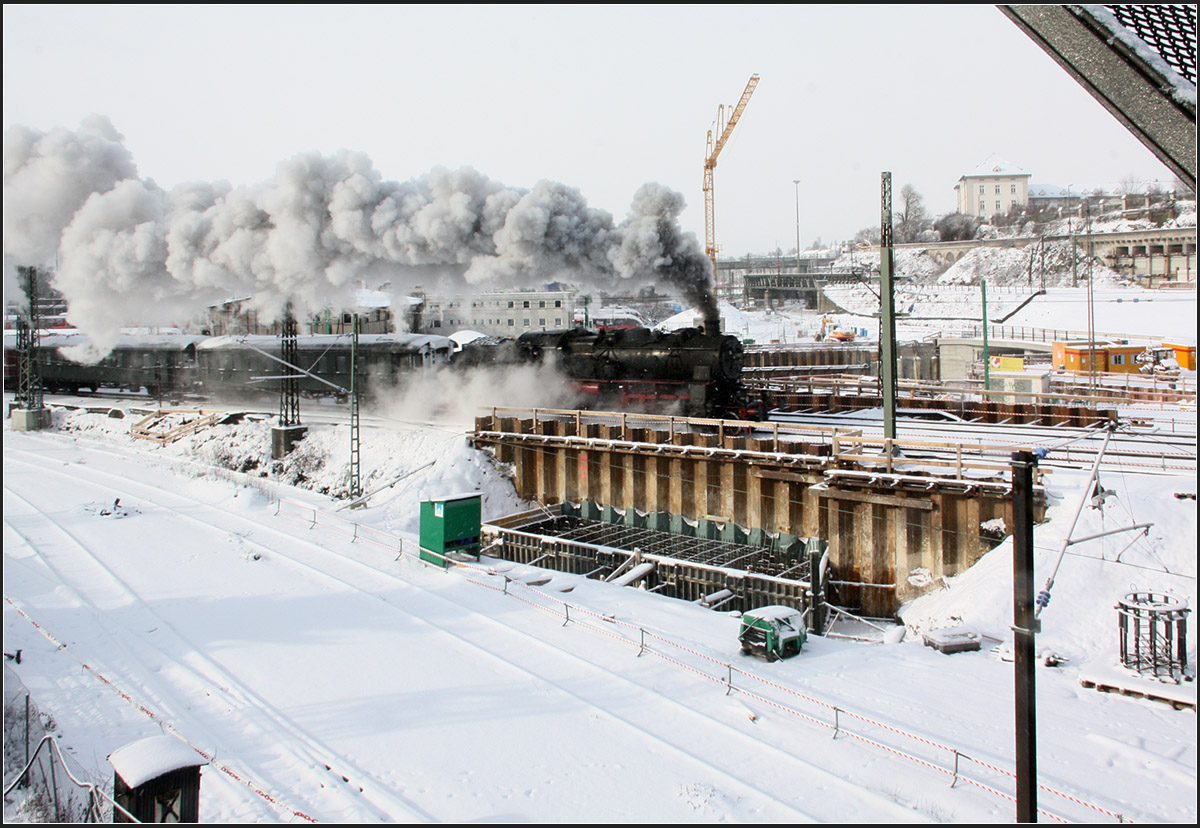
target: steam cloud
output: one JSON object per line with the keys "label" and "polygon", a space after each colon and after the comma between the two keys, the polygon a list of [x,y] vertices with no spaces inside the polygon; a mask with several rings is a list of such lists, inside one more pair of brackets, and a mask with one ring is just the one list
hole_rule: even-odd
{"label": "steam cloud", "polygon": [[192,317],[205,306],[243,297],[265,318],[279,318],[290,300],[299,314],[353,305],[356,289],[389,281],[396,292],[435,282],[445,287],[510,288],[562,280],[590,289],[619,290],[653,285],[675,290],[710,318],[715,318],[711,265],[694,236],[679,230],[683,196],[657,184],[646,184],[635,194],[628,218],[617,226],[609,213],[589,207],[577,189],[544,180],[528,190],[510,188],[471,169],[438,169],[408,182],[385,181],[364,154],[344,150],[330,156],[307,152],[280,163],[273,179],[236,189],[225,183],[184,184],[167,191],[140,177],[123,140],[107,119],[95,115],[74,132],[59,128],[45,133],[17,125],[4,135],[4,265],[6,294],[15,295],[15,266],[59,261],[54,284],[68,300],[70,321],[88,333],[101,353],[111,348],[123,324],[167,324]]}

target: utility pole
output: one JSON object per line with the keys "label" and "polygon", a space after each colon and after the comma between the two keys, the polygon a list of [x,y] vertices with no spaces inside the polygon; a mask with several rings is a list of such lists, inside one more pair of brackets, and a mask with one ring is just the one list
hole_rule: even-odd
{"label": "utility pole", "polygon": [[351,345],[350,376],[350,477],[349,496],[352,500],[361,497],[362,493],[361,477],[360,446],[359,392],[357,380],[357,351],[359,340],[359,316],[356,312],[353,317],[353,325]]}
{"label": "utility pole", "polygon": [[38,304],[37,267],[20,267],[17,274],[24,278],[24,287],[28,302],[28,314],[18,317],[17,326],[16,348],[18,363],[18,385],[14,407],[10,414],[13,431],[25,431],[40,430],[52,424],[50,410],[44,406],[44,396],[37,360],[37,351],[41,326]]}
{"label": "utility pole", "polygon": [[281,355],[285,373],[281,376],[280,395],[280,411],[277,425],[272,428],[272,458],[278,460],[290,453],[295,442],[303,438],[307,429],[300,424],[299,407],[299,373],[296,367],[298,363],[298,338],[296,320],[289,300],[281,326]]}
{"label": "utility pole", "polygon": [[799,214],[799,203],[798,186],[801,181],[797,179],[793,181],[795,188],[796,212],[796,251],[797,275],[799,275],[801,267],[801,258]]}
{"label": "utility pole", "polygon": [[1037,465],[1037,456],[1028,450],[1012,453],[1012,487],[1014,530],[1013,535],[1014,657],[1016,785],[1016,822],[1035,823],[1037,819],[1036,718],[1035,703],[1035,636],[1040,622],[1036,618],[1034,595],[1033,510],[1033,473]]}
{"label": "utility pole", "polygon": [[[986,280],[981,280],[982,312],[983,362],[984,360],[984,392],[990,390],[990,364],[988,320],[987,313],[987,301]],[[983,401],[987,402],[990,399],[985,392]]]}
{"label": "utility pole", "polygon": [[893,287],[893,237],[892,214],[892,184],[890,172],[883,172],[881,184],[881,225],[880,268],[881,280],[880,289],[881,311],[880,337],[881,357],[880,379],[884,410],[884,439],[896,440],[896,394],[897,390],[895,317]]}

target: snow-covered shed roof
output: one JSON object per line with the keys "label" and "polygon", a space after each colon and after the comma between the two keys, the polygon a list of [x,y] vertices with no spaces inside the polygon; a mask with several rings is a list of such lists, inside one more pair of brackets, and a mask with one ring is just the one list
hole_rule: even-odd
{"label": "snow-covered shed roof", "polygon": [[135,788],[163,775],[184,768],[206,765],[207,761],[191,747],[178,738],[168,735],[160,735],[146,738],[121,747],[108,756],[108,760],[122,780],[131,788]]}

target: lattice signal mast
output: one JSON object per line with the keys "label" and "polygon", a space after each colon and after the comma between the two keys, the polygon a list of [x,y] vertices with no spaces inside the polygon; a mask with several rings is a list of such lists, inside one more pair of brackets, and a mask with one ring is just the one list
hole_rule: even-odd
{"label": "lattice signal mast", "polygon": [[752,74],[738,103],[730,109],[728,120],[726,122],[726,108],[723,104],[719,106],[716,126],[719,136],[714,144],[713,131],[708,130],[703,185],[705,199],[706,245],[705,250],[713,264],[715,273],[717,254],[714,223],[714,172],[719,154],[727,142],[736,124],[749,101],[759,81],[759,75]]}

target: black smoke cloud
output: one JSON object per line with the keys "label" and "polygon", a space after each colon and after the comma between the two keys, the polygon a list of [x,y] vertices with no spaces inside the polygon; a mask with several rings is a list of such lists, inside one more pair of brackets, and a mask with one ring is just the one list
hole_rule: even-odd
{"label": "black smoke cloud", "polygon": [[120,135],[105,118],[92,117],[75,132],[59,129],[43,133],[24,127],[11,127],[4,136],[4,266],[7,291],[16,265],[58,262],[54,283],[68,300],[70,320],[91,335],[101,352],[110,348],[123,324],[165,324],[194,317],[204,306],[244,296],[263,317],[278,318],[289,301],[302,313],[353,305],[356,290],[390,281],[394,292],[439,282],[445,287],[516,288],[557,280],[596,290],[631,290],[650,285],[680,294],[709,317],[715,316],[711,265],[694,236],[679,230],[683,196],[657,184],[646,184],[635,194],[628,217],[618,225],[609,213],[590,207],[578,189],[545,180],[528,189],[511,188],[470,168],[434,170],[409,182],[386,181],[362,152],[302,153],[279,164],[273,179],[236,189],[223,182],[179,185],[168,192],[140,177]]}

